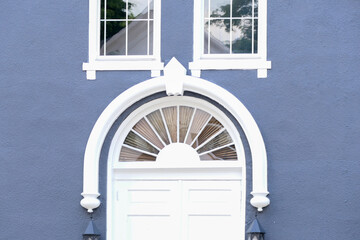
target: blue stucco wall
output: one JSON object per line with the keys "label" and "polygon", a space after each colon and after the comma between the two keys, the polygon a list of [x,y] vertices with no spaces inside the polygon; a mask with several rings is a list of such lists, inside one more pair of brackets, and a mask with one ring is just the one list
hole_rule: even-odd
{"label": "blue stucco wall", "polygon": [[[266,240],[311,239],[322,240],[357,239],[360,222],[360,160],[360,113],[359,109],[360,69],[360,2],[352,0],[296,0],[290,1],[268,0],[268,58],[274,64],[266,79],[256,79],[256,71],[204,71],[202,77],[227,89],[240,99],[254,116],[261,130],[267,147],[269,163],[268,173],[271,204],[259,215],[259,219],[267,233]],[[80,65],[87,60],[88,0],[77,0],[49,1],[41,0],[23,1],[15,0],[0,2],[1,35],[0,81],[0,222],[0,240],[47,239],[80,239],[88,220],[88,215],[80,205],[82,186],[83,155],[89,134],[97,118],[105,107],[118,95],[128,88],[150,77],[149,72],[98,72],[96,81],[87,81]],[[185,67],[192,59],[192,0],[166,1],[162,2],[162,59],[166,64],[174,55]],[[108,137],[101,156],[101,194],[105,192],[106,147],[109,143]],[[96,223],[105,236],[105,204],[95,213]],[[249,209],[247,219],[252,219],[254,212]],[[106,199],[105,193],[100,198],[105,203]]]}

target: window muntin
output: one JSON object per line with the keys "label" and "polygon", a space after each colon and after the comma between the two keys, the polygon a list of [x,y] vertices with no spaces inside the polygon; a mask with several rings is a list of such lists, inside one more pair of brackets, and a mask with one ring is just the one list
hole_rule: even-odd
{"label": "window muntin", "polygon": [[197,153],[202,161],[215,160],[223,160],[238,161],[237,154],[234,142],[227,130],[215,117],[201,109],[182,105],[174,105],[161,108],[150,113],[143,117],[135,124],[127,135],[122,145],[119,158],[119,162],[143,161],[156,161],[161,150],[168,145],[174,143],[182,143],[191,146]]}
{"label": "window muntin", "polygon": [[204,50],[203,54],[243,54],[241,53],[253,54],[257,54],[257,42],[258,20],[257,14],[258,10],[258,0],[204,0]]}
{"label": "window muntin", "polygon": [[100,45],[100,56],[109,56],[113,55],[117,56],[140,55],[153,55],[153,29],[154,13],[153,0],[101,0],[100,27],[99,41]]}

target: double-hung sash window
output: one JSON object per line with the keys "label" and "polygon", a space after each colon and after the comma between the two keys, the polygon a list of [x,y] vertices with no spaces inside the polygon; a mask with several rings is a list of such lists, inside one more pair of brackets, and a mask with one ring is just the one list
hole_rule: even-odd
{"label": "double-hung sash window", "polygon": [[259,78],[267,77],[267,69],[271,69],[271,62],[267,60],[266,31],[267,27],[266,21],[267,15],[267,0],[194,0],[194,59],[189,65],[193,75],[200,77],[200,70],[211,69],[257,69]]}
{"label": "double-hung sash window", "polygon": [[160,0],[89,0],[89,5],[90,9],[89,16],[89,62],[83,64],[83,70],[87,70],[87,79],[96,79],[96,70],[152,70],[152,76],[159,76],[163,66],[160,56],[160,27],[161,17],[160,13],[161,9]]}

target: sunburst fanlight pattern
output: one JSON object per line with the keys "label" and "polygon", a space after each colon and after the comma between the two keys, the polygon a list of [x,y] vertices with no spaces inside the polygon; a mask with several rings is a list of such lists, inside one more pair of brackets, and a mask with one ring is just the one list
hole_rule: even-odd
{"label": "sunburst fanlight pattern", "polygon": [[134,161],[156,161],[157,157],[163,148],[173,143],[183,143],[192,147],[198,154],[201,160],[205,161],[216,160],[237,160],[237,155],[235,145],[230,135],[223,125],[212,115],[200,109],[187,106],[173,106],[161,108],[152,112],[144,117],[134,125],[128,134],[123,143],[120,154],[119,161],[123,162]]}

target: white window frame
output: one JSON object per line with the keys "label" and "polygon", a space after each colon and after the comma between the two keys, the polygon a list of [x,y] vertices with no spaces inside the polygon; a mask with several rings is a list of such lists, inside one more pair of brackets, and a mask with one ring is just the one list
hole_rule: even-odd
{"label": "white window frame", "polygon": [[257,78],[267,78],[267,69],[271,69],[271,61],[267,61],[267,0],[259,0],[258,13],[258,54],[203,54],[204,44],[204,0],[194,0],[194,29],[193,33],[194,37],[193,50],[193,62],[189,62],[189,69],[191,70],[192,76],[200,77],[201,73],[201,70],[228,70],[232,69],[251,70],[257,70]]}
{"label": "white window frame", "polygon": [[89,49],[88,62],[83,63],[83,71],[86,71],[87,79],[92,80],[96,79],[96,71],[119,70],[151,70],[151,76],[154,77],[160,76],[160,72],[163,68],[164,64],[161,60],[161,54],[160,50],[161,46],[161,0],[154,0],[154,18],[153,22],[154,26],[153,33],[153,55],[143,55],[121,56],[100,56],[100,16],[101,0],[89,0]]}

